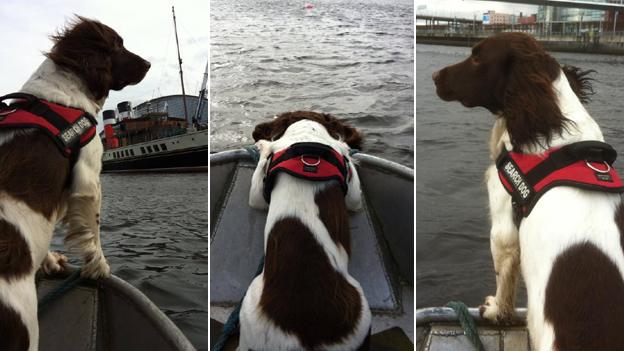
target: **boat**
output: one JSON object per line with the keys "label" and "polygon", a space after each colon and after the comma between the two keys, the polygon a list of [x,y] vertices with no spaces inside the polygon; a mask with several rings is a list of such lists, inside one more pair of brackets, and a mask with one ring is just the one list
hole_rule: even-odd
{"label": "boat", "polygon": [[[40,351],[69,351],[102,350],[118,351],[133,350],[190,351],[196,350],[188,339],[170,319],[142,293],[124,280],[113,275],[109,278],[97,280],[80,280],[77,285],[46,304],[44,308],[40,308],[39,315]],[[40,300],[50,292],[54,290],[76,271],[76,267],[69,267],[63,273],[52,275],[45,275],[40,271],[37,276],[37,292]]]}
{"label": "boat", "polygon": [[[105,149],[102,159],[104,172],[152,172],[173,171],[177,172],[208,171],[207,88],[208,66],[207,62],[198,96],[185,95],[182,65],[179,49],[174,9],[172,8],[182,90],[182,95],[163,96],[140,104],[134,109],[129,101],[119,103],[116,110],[103,110],[104,131],[101,137],[104,141]],[[194,111],[193,116],[188,111]]]}
{"label": "boat", "polygon": [[[349,272],[361,285],[373,313],[371,350],[413,350],[414,330],[414,264],[414,173],[412,169],[384,159],[363,153],[354,153],[353,158],[356,162],[364,196],[363,211],[350,213],[352,255],[349,264]],[[263,234],[267,212],[249,208],[248,196],[251,179],[256,164],[252,148],[224,151],[210,155],[210,272],[211,348],[217,340],[222,326],[236,305],[240,302],[253,278],[263,253]]]}
{"label": "boat", "polygon": [[[472,351],[476,350],[460,324],[458,316],[453,309],[445,307],[420,308],[416,312],[416,351]],[[520,351],[530,351],[530,344],[529,335],[526,325],[526,308],[516,308],[516,314],[517,318],[503,326],[495,325],[481,317],[477,308],[469,308],[468,312],[476,324],[480,340],[486,350],[499,351],[509,350]]]}
{"label": "boat", "polygon": [[154,99],[132,108],[130,102],[123,102],[118,105],[119,114],[122,118],[117,121],[115,110],[106,110],[103,114],[106,135],[104,138],[106,147],[102,157],[103,165],[103,172],[154,172],[169,171],[184,172],[207,171],[208,165],[208,132],[207,127],[203,126],[188,129],[184,119],[174,117],[181,112],[180,95],[174,95]]}

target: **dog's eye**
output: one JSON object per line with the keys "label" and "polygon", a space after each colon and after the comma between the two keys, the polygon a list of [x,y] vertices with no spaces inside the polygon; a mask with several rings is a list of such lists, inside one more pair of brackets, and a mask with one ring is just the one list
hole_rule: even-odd
{"label": "dog's eye", "polygon": [[480,59],[479,55],[473,53],[471,56],[471,61],[476,64],[479,64],[481,60]]}
{"label": "dog's eye", "polygon": [[473,48],[472,51],[471,55],[471,59],[474,63],[478,63],[481,61],[480,58],[480,50],[477,48]]}

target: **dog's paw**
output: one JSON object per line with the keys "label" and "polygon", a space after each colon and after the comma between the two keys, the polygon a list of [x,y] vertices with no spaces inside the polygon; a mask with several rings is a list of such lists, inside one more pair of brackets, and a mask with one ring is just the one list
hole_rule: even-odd
{"label": "dog's paw", "polygon": [[103,256],[96,256],[95,258],[90,260],[86,261],[82,269],[81,275],[83,278],[96,279],[103,278],[107,278],[111,276],[110,268],[106,260]]}
{"label": "dog's paw", "polygon": [[498,324],[502,324],[509,323],[514,318],[515,314],[513,308],[504,308],[503,306],[499,305],[494,296],[487,296],[484,304],[479,307],[479,312],[482,317],[490,321]]}
{"label": "dog's paw", "polygon": [[259,151],[260,157],[260,159],[267,158],[271,153],[271,142],[267,140],[258,140],[255,144]]}
{"label": "dog's paw", "polygon": [[64,255],[57,252],[52,251],[48,251],[48,252],[41,266],[42,270],[47,274],[52,274],[60,272],[65,270],[65,266],[68,262],[68,258]]}

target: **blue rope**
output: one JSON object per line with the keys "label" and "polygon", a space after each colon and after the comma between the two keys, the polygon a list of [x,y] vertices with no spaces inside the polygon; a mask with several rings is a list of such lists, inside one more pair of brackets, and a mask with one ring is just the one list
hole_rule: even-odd
{"label": "blue rope", "polygon": [[458,317],[460,324],[464,330],[466,337],[468,338],[478,351],[485,351],[484,347],[479,337],[475,322],[471,315],[469,313],[468,309],[464,303],[459,301],[451,301],[445,306],[452,308],[456,313]]}
{"label": "blue rope", "polygon": [[[241,299],[229,316],[228,319],[224,325],[218,339],[212,348],[212,351],[222,351],[224,348],[227,341],[230,337],[239,327],[240,310],[242,305],[242,299]],[[254,276],[254,278],[258,276],[262,271],[264,267],[264,254],[261,258],[260,262]]]}
{"label": "blue rope", "polygon": [[260,156],[258,148],[254,145],[248,145],[250,146],[245,146],[244,148],[256,163],[259,161]]}
{"label": "blue rope", "polygon": [[38,301],[38,315],[40,315],[42,310],[47,307],[48,303],[58,298],[73,288],[77,285],[83,280],[80,275],[82,270],[79,268],[70,275],[57,286],[49,292]]}

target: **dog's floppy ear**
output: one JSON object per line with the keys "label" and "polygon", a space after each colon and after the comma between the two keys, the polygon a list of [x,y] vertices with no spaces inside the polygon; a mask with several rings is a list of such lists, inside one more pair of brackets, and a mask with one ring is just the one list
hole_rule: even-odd
{"label": "dog's floppy ear", "polygon": [[344,138],[344,142],[348,144],[350,148],[355,149],[362,149],[362,143],[363,139],[361,133],[356,129],[352,127],[342,124],[342,130],[341,134],[342,134]]}
{"label": "dog's floppy ear", "polygon": [[286,128],[286,124],[280,119],[275,119],[275,120],[259,124],[256,126],[252,134],[254,141],[267,140],[271,141],[276,136],[283,134]]}
{"label": "dog's floppy ear", "polygon": [[511,138],[512,145],[516,149],[522,146],[544,142],[548,144],[553,136],[562,133],[565,129],[568,121],[563,115],[557,103],[556,93],[553,87],[553,81],[557,79],[561,71],[560,67],[556,60],[535,43],[523,43],[514,43],[507,58],[505,66],[506,71],[502,113]]}
{"label": "dog's floppy ear", "polygon": [[45,55],[57,64],[72,71],[83,79],[96,100],[106,97],[112,83],[112,64],[110,53],[114,34],[112,30],[99,22],[76,15],[66,28],[50,38],[55,42],[52,50]]}
{"label": "dog's floppy ear", "polygon": [[348,144],[350,148],[355,149],[361,149],[363,139],[361,133],[355,128],[349,126],[341,120],[329,114],[323,114],[324,121],[322,123],[326,128],[331,135],[335,137],[340,137],[341,140]]}

